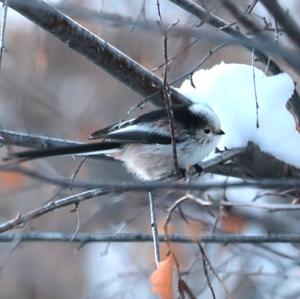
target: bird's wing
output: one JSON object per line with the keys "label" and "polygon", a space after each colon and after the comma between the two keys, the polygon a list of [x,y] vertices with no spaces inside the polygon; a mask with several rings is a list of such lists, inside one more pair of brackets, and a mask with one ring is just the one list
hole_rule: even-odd
{"label": "bird's wing", "polygon": [[102,138],[110,140],[116,140],[120,142],[129,143],[159,144],[171,144],[171,137],[168,131],[163,128],[168,126],[168,120],[167,113],[165,109],[160,109],[145,114],[139,117],[117,124],[111,126],[97,131],[91,134],[92,139],[97,139]]}
{"label": "bird's wing", "polygon": [[150,126],[145,124],[146,125],[134,125],[128,126],[124,128],[119,129],[106,134],[105,138],[112,140],[116,140],[120,142],[129,143],[155,144],[171,144],[171,137],[168,132],[167,132],[162,129],[158,128],[154,128]]}

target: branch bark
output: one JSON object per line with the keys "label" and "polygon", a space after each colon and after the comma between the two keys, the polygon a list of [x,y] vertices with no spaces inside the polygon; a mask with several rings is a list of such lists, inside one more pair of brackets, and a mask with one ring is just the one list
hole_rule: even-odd
{"label": "branch bark", "polygon": [[[42,232],[34,231],[36,232],[8,233],[0,234],[0,242],[10,242],[16,240],[23,242],[56,242],[79,243],[85,244],[90,243],[110,242],[119,243],[134,243],[153,242],[152,235],[148,234],[136,233],[105,235],[85,233],[78,233],[74,236],[74,232]],[[241,243],[245,244],[248,243],[252,244],[269,243],[300,243],[300,234],[269,234],[265,235],[219,234],[205,234],[191,237],[186,235],[173,234],[168,236],[168,240],[164,235],[159,235],[159,241],[162,242],[185,243],[198,243],[200,242],[205,243],[234,244]]]}

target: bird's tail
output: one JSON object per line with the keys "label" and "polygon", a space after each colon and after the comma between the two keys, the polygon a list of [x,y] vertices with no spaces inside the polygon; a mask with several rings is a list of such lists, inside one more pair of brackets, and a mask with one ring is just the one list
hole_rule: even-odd
{"label": "bird's tail", "polygon": [[82,155],[84,156],[100,154],[108,154],[112,152],[120,150],[122,144],[117,142],[99,142],[97,143],[83,144],[71,146],[51,148],[50,149],[32,150],[19,152],[10,154],[8,157],[4,158],[5,161],[16,159],[22,159],[29,160],[49,157],[67,155]]}

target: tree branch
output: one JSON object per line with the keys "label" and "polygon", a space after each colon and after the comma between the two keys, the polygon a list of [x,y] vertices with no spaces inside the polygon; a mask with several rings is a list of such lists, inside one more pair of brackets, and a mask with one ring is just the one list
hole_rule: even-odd
{"label": "tree branch", "polygon": [[[72,20],[60,12],[52,6],[41,0],[29,0],[25,1],[17,0],[9,0],[8,5],[53,34],[59,39],[64,42],[70,47],[79,53],[85,56],[91,61],[97,65],[102,67],[118,79],[126,84],[131,84],[130,87],[144,96],[156,95],[152,98],[155,103],[161,105],[163,102],[163,81],[125,55]],[[188,0],[170,0],[215,27],[241,42],[247,48],[252,50],[254,44],[257,44],[242,34],[220,18],[215,16],[199,6]],[[297,119],[299,120],[300,112],[299,97],[296,91],[292,99],[289,103]],[[239,168],[226,165],[217,171],[230,175],[242,176]],[[180,103],[190,101],[178,93],[178,92],[171,88],[172,100],[173,103]],[[262,51],[255,52],[264,63],[268,63],[269,57]],[[277,73],[281,71],[277,64],[273,61],[270,61],[270,68],[272,72]],[[268,177],[254,172],[250,169],[251,175],[255,177]]]}
{"label": "tree branch", "polygon": [[[62,232],[36,232],[8,233],[4,233],[0,234],[0,242],[10,242],[16,240],[24,242],[57,242],[80,243],[84,244],[87,243],[111,242],[118,243],[131,243],[154,242],[151,234],[134,233],[106,235],[83,233],[77,233],[74,237],[74,233]],[[221,234],[204,234],[196,236],[192,236],[173,234],[168,236],[168,240],[164,235],[159,235],[159,241],[162,242],[185,243],[214,243],[227,244],[248,243],[252,244],[269,243],[300,243],[300,234],[269,234],[263,235]]]}
{"label": "tree branch", "polygon": [[280,5],[277,0],[259,0],[273,16],[279,23],[282,27],[284,31],[288,36],[290,40],[294,42],[297,47],[300,48],[300,28],[291,15],[284,11],[282,7]]}
{"label": "tree branch", "polygon": [[[169,0],[180,7],[193,15],[197,17],[204,22],[208,24],[225,33],[237,41],[250,51],[252,51],[253,47],[253,41],[249,38],[245,37],[241,32],[234,28],[228,23],[219,17],[211,13],[205,9],[193,2],[189,0]],[[270,60],[269,67],[272,73],[276,74],[282,72],[281,70],[274,60]],[[269,59],[268,55],[267,55],[261,51],[257,51],[256,55],[259,60],[266,65],[268,63]]]}
{"label": "tree branch", "polygon": [[32,220],[57,209],[74,204],[78,204],[80,202],[99,196],[105,195],[110,192],[104,188],[100,188],[98,189],[94,189],[60,199],[48,202],[48,203],[40,207],[25,214],[16,216],[16,217],[10,220],[5,222],[0,225],[0,233],[16,228],[25,224]]}
{"label": "tree branch", "polygon": [[[136,28],[152,32],[161,34],[167,30],[171,24],[164,24],[158,25],[156,21],[149,18],[143,19],[128,16],[120,14],[113,13],[102,11],[96,11],[96,10],[70,3],[58,3],[55,7],[73,18],[77,18],[86,22],[107,22],[109,25],[117,28],[122,27],[127,27],[130,31],[132,28]],[[183,36],[187,37],[189,36],[198,39],[207,39],[211,40],[212,36],[207,36],[200,31],[196,28],[190,28],[180,24],[176,24],[169,32],[170,36],[181,37]]]}
{"label": "tree branch", "polygon": [[[65,15],[53,6],[42,0],[8,0],[8,6],[21,14],[55,36],[69,47],[85,57],[96,65],[102,68],[111,75],[142,96],[147,98],[157,105],[162,106],[164,102],[163,97],[163,83],[161,79],[139,64],[116,48],[111,45]],[[169,88],[173,103],[187,103],[191,101],[173,88]],[[0,0],[2,2],[5,0]]]}
{"label": "tree branch", "polygon": [[[0,224],[0,233],[17,227],[23,225],[32,220],[57,209],[74,204],[78,205],[80,202],[103,195],[122,193],[132,191],[141,191],[148,192],[156,190],[184,190],[188,191],[195,190],[205,191],[210,190],[215,190],[227,188],[256,187],[263,189],[267,189],[274,188],[278,189],[283,188],[300,188],[300,179],[262,179],[260,180],[246,181],[227,183],[209,183],[165,182],[157,181],[153,182],[137,183],[110,184],[98,185],[98,188],[90,190],[70,196],[60,199],[51,201],[40,207],[27,213],[19,215],[12,219]],[[258,208],[268,210],[272,212],[285,210],[292,211],[296,211],[300,209],[300,204],[279,204],[232,202],[227,201],[215,202],[208,202],[198,201],[196,197],[194,201],[205,207],[214,208],[219,208],[224,206],[228,207],[247,208]],[[76,182],[71,182],[69,185],[76,186]]]}
{"label": "tree branch", "polygon": [[[261,151],[258,146],[250,142],[247,148],[229,149],[218,155],[212,159],[200,163],[202,168],[207,172],[224,175],[238,177],[247,178],[251,177],[260,178],[300,177],[300,170],[279,160],[272,156]],[[50,137],[28,134],[5,130],[0,130],[0,143],[34,148],[39,149],[57,147],[70,146],[83,143],[81,142]],[[3,165],[0,167],[0,171],[10,170],[11,171],[20,171],[19,167],[15,164]],[[96,155],[88,157],[91,158],[109,160],[114,160],[104,155]],[[235,163],[227,164],[223,163],[230,159]],[[24,174],[31,176],[31,174],[26,170]],[[20,172],[24,172],[22,168]]]}

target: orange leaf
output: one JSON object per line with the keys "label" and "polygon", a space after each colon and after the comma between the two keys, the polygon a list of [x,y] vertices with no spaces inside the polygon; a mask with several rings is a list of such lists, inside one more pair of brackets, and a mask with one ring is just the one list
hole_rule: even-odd
{"label": "orange leaf", "polygon": [[150,281],[152,288],[153,293],[159,295],[161,299],[172,299],[174,298],[173,293],[173,259],[171,253],[164,261],[160,262],[158,268],[154,271],[152,273],[150,277]]}
{"label": "orange leaf", "polygon": [[243,217],[235,215],[228,215],[224,217],[223,217],[221,221],[221,225],[223,229],[227,232],[234,233],[240,233],[244,230],[246,225],[246,221]]}
{"label": "orange leaf", "polygon": [[23,174],[11,171],[6,171],[8,172],[1,172],[0,175],[0,183],[3,189],[4,188],[11,189],[15,189],[19,187],[22,183],[24,179],[24,175]]}

